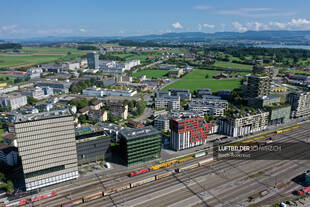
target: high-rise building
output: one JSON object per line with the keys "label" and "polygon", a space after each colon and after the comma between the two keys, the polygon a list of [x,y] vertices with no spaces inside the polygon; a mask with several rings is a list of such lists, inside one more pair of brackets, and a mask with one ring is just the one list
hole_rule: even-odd
{"label": "high-rise building", "polygon": [[299,91],[301,92],[296,92],[290,93],[287,95],[286,102],[290,104],[292,106],[291,111],[291,117],[296,118],[305,116],[310,115],[310,92],[303,92]]}
{"label": "high-rise building", "polygon": [[120,131],[120,146],[122,154],[121,155],[125,161],[127,165],[133,165],[160,158],[162,138],[160,131],[151,126],[147,126],[142,128],[126,128]]}
{"label": "high-rise building", "polygon": [[180,150],[185,149],[196,146],[201,145],[206,143],[207,139],[208,132],[211,130],[212,124],[210,123],[205,123],[203,118],[199,117],[180,117],[182,118],[171,119],[170,121],[171,137],[171,145],[174,150]]}
{"label": "high-rise building", "polygon": [[259,74],[264,74],[268,75],[271,79],[276,77],[278,74],[278,69],[274,68],[274,66],[269,66],[255,65],[253,68],[253,73],[256,74],[256,73]]}
{"label": "high-rise building", "polygon": [[87,56],[88,68],[93,69],[98,69],[99,67],[99,55],[95,52],[89,52],[91,53],[87,53]]}
{"label": "high-rise building", "polygon": [[16,118],[15,125],[15,129],[18,151],[21,158],[25,182],[26,190],[31,190],[77,178],[79,176],[77,164],[77,155],[73,117],[69,110],[63,110],[61,111],[57,111],[19,116]]}
{"label": "high-rise building", "polygon": [[267,76],[261,75],[263,76],[256,75],[252,75],[248,77],[247,94],[248,98],[254,98],[260,96],[264,96],[269,95],[270,92],[271,80],[269,76]]}

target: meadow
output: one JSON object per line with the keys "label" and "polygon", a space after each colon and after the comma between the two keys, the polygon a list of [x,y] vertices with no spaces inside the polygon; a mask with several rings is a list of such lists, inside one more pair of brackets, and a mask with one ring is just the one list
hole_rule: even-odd
{"label": "meadow", "polygon": [[137,78],[142,75],[146,75],[147,78],[161,78],[167,74],[169,72],[166,70],[143,70],[141,71],[140,71],[136,73],[133,74],[133,76]]}

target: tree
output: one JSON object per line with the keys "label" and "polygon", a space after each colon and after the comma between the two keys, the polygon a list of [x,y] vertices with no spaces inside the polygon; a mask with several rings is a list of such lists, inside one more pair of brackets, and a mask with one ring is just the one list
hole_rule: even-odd
{"label": "tree", "polygon": [[32,96],[30,96],[27,98],[27,102],[31,105],[33,105],[39,101]]}

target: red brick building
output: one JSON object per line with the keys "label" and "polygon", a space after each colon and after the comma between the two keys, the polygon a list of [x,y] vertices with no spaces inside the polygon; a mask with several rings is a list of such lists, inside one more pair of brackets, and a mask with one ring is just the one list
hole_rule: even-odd
{"label": "red brick building", "polygon": [[171,138],[171,145],[174,150],[180,150],[185,149],[196,146],[201,145],[206,143],[208,133],[211,129],[212,127],[212,123],[205,123],[203,118],[199,117],[191,118],[193,117],[188,117],[184,118],[172,119],[170,120]]}

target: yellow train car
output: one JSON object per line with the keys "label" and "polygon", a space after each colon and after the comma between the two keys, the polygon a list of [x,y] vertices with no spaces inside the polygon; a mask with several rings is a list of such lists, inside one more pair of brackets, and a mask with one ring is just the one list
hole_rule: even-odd
{"label": "yellow train car", "polygon": [[277,134],[283,133],[288,131],[300,128],[300,125],[297,125],[295,126],[283,129],[276,131]]}
{"label": "yellow train car", "polygon": [[194,159],[194,157],[192,156],[188,157],[186,157],[178,160],[178,163],[180,163],[190,160]]}
{"label": "yellow train car", "polygon": [[150,168],[153,170],[159,170],[157,169],[168,167],[173,165],[178,161],[176,160],[171,160],[173,161],[168,161],[160,164],[151,166]]}

